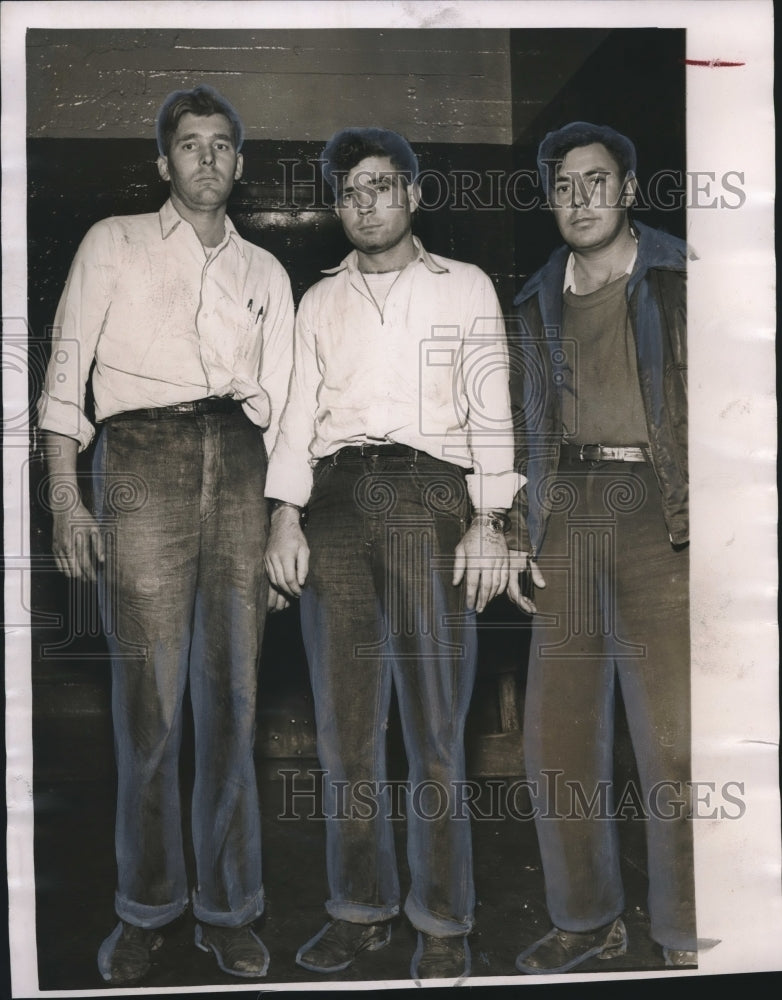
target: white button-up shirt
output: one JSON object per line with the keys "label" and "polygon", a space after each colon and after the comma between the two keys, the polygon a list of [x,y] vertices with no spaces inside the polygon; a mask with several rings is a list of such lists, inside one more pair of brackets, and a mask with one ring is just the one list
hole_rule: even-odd
{"label": "white button-up shirt", "polygon": [[367,443],[400,443],[461,467],[475,470],[466,479],[474,507],[510,507],[515,493],[524,480],[515,473],[512,425],[509,400],[507,343],[501,309],[489,276],[473,265],[428,254],[416,239],[417,258],[399,272],[380,308],[358,268],[355,250],[304,295],[297,314],[293,374],[290,391],[267,474],[266,495],[304,507],[310,497],[314,462],[346,446]]}
{"label": "white button-up shirt", "polygon": [[90,443],[95,430],[85,414],[85,389],[94,360],[92,384],[97,422],[121,411],[170,405],[214,395],[241,399],[246,416],[265,431],[267,451],[273,447],[292,366],[294,309],[289,277],[273,255],[241,238],[227,217],[224,238],[217,248],[205,250],[193,228],[168,201],[158,213],[104,219],[89,230],[76,253],[55,317],[51,358],[38,408],[40,428],[76,438],[82,450]]}
{"label": "white button-up shirt", "polygon": [[[571,291],[575,294],[579,294],[576,289],[575,276],[575,255],[571,252],[567,259],[563,287],[564,292]],[[626,274],[632,274],[637,257],[637,248],[631,258],[624,272]]]}

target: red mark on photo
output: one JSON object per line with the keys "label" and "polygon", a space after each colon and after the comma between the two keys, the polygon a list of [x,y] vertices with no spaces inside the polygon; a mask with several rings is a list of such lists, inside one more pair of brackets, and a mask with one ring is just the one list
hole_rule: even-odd
{"label": "red mark on photo", "polygon": [[683,61],[685,65],[693,66],[714,67],[737,67],[744,66],[745,62],[738,62],[726,61],[719,59],[707,60],[685,59]]}

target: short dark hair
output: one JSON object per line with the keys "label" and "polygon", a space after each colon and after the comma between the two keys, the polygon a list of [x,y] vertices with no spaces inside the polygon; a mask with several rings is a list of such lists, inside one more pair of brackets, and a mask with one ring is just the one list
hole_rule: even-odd
{"label": "short dark hair", "polygon": [[235,149],[240,151],[244,138],[244,127],[238,114],[231,104],[218,92],[208,85],[202,84],[190,90],[181,90],[170,93],[160,107],[156,122],[156,132],[158,149],[161,156],[168,156],[172,138],[183,115],[187,113],[202,117],[218,114],[225,116],[231,124]]}
{"label": "short dark hair", "polygon": [[363,160],[371,156],[388,157],[396,169],[402,173],[408,183],[414,182],[419,172],[418,160],[406,138],[393,131],[377,127],[349,127],[336,132],[327,143],[320,157],[321,169],[324,177],[336,196],[340,187],[350,170]]}
{"label": "short dark hair", "polygon": [[537,156],[538,171],[541,185],[547,194],[552,190],[556,177],[556,167],[572,149],[597,143],[602,144],[615,159],[624,179],[629,175],[636,175],[636,148],[630,139],[608,126],[576,121],[548,133],[540,144]]}

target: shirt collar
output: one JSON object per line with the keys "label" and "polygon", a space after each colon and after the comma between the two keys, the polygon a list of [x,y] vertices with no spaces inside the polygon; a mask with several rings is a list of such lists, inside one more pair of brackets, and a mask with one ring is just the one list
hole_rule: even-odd
{"label": "shirt collar", "polygon": [[[417,255],[412,263],[420,261],[433,273],[437,274],[450,273],[448,268],[436,262],[432,256],[423,246],[418,238],[413,235],[413,240]],[[344,270],[348,271],[351,275],[358,272],[358,251],[354,250],[344,258],[338,266],[321,271],[326,275],[334,275]]]}
{"label": "shirt collar", "polygon": [[[571,252],[568,257],[565,270],[563,288],[563,292],[572,291],[576,295],[574,271],[574,254]],[[624,273],[630,275],[635,265],[638,253],[638,236],[631,230],[635,240],[635,250]]]}
{"label": "shirt collar", "polygon": [[[158,212],[162,239],[166,239],[182,224],[192,228],[188,222],[178,212],[169,198]],[[230,239],[244,258],[245,252],[244,242],[238,233],[231,219],[226,214],[225,221],[225,237],[222,246]]]}

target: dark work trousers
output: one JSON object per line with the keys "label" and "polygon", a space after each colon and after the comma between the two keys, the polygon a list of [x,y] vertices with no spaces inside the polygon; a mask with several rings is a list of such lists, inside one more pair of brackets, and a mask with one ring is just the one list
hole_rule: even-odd
{"label": "dark work trousers", "polygon": [[263,492],[266,463],[261,431],[239,409],[232,413],[110,420],[102,430],[95,457],[96,511],[106,546],[106,560],[99,584],[104,625],[112,661],[112,700],[118,779],[116,842],[118,877],[115,905],[119,917],[141,927],[158,927],[177,917],[188,904],[180,806],[179,765],[184,695],[189,680],[195,748],[192,828],[196,867],[193,906],[196,918],[216,925],[240,926],[259,916],[263,909],[259,806],[253,752],[255,734],[257,671],[266,607],[267,582],[262,562],[269,528]]}
{"label": "dark work trousers", "polygon": [[464,726],[475,677],[477,644],[475,614],[465,610],[465,588],[452,585],[454,551],[466,528],[469,507],[463,471],[412,449],[407,457],[336,455],[317,464],[306,532],[311,552],[308,581],[301,598],[302,626],[315,702],[318,754],[323,768],[327,839],[328,911],[333,918],[368,924],[389,919],[399,911],[400,892],[392,829],[392,805],[387,786],[386,735],[393,684],[396,690],[408,763],[407,840],[411,885],[404,909],[415,928],[442,938],[467,933],[473,923],[474,895],[469,817],[458,805],[465,781]]}
{"label": "dark work trousers", "polygon": [[611,789],[614,755],[614,702],[617,683],[621,692],[635,757],[646,821],[651,935],[659,944],[675,949],[695,950],[694,878],[689,786],[691,759],[688,548],[676,550],[669,541],[653,468],[643,463],[562,463],[550,496],[552,512],[538,562],[548,586],[537,591],[525,706],[524,739],[528,779],[538,788],[534,801],[549,912],[555,926],[568,931],[589,931],[612,921],[624,908],[617,823],[610,817],[623,790]]}

